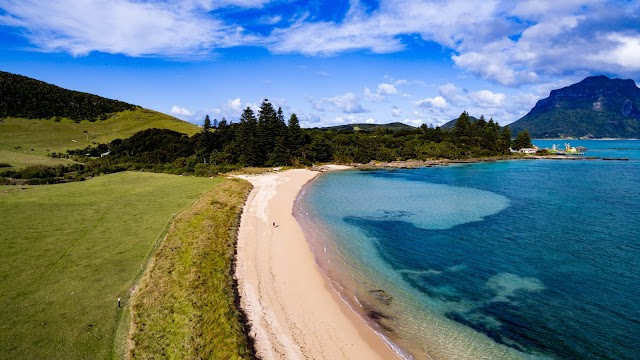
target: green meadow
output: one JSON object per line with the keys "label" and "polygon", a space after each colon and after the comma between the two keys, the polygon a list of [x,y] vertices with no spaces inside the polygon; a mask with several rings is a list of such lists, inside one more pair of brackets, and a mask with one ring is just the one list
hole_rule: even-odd
{"label": "green meadow", "polygon": [[[121,346],[127,336],[131,290],[145,269],[156,246],[166,233],[173,218],[207,192],[220,184],[222,179],[198,178],[139,172],[126,172],[96,177],[89,181],[21,188],[13,186],[0,186],[0,331],[0,359],[106,359],[118,357],[125,351]],[[118,308],[118,297],[122,307]]]}
{"label": "green meadow", "polygon": [[83,121],[77,123],[67,119],[22,119],[10,118],[0,119],[0,163],[7,163],[18,169],[31,165],[46,165],[71,164],[70,160],[54,159],[48,156],[54,152],[58,153],[73,149],[84,148],[95,143],[107,143],[118,138],[125,139],[139,131],[151,128],[171,129],[191,136],[200,130],[196,125],[182,121],[167,115],[146,109],[136,109],[115,114],[106,120],[93,122]]}

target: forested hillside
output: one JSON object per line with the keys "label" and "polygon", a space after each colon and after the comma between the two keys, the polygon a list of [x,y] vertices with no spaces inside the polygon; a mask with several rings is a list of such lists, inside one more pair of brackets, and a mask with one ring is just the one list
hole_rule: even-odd
{"label": "forested hillside", "polygon": [[[439,126],[443,129],[452,129],[454,128],[456,124],[458,119],[453,119],[449,121],[441,126]],[[469,116],[469,119],[472,123],[479,120],[479,119],[473,116]],[[483,116],[482,115],[482,119],[486,121]]]}
{"label": "forested hillside", "polygon": [[333,131],[340,132],[372,132],[377,131],[381,129],[388,129],[394,131],[411,131],[417,129],[414,127],[403,123],[397,122],[392,123],[384,124],[376,124],[362,123],[339,125],[321,128],[320,129]]}
{"label": "forested hillside", "polygon": [[93,121],[106,119],[108,114],[135,109],[137,106],[120,101],[109,99],[95,95],[66,89],[41,81],[23,76],[0,71],[0,118],[9,117],[33,119],[48,119],[54,117],[71,119],[77,122],[83,120]]}

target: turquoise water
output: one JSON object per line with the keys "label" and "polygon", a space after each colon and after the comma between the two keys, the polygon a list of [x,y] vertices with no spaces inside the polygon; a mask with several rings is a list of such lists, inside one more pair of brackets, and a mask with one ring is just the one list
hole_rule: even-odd
{"label": "turquoise water", "polygon": [[[588,147],[587,156],[626,158],[630,161],[557,161],[551,160],[515,161],[391,171],[344,171],[323,175],[307,187],[298,202],[294,212],[306,230],[320,266],[346,301],[389,341],[403,349],[406,357],[443,359],[472,358],[638,359],[640,355],[640,162],[640,141],[571,141],[571,145]],[[551,146],[555,141],[536,141],[539,146]]]}

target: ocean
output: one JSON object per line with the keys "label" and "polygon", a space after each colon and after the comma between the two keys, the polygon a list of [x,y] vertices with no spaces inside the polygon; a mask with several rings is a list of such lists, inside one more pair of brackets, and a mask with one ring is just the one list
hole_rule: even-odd
{"label": "ocean", "polygon": [[[319,266],[345,301],[368,322],[370,326],[405,358],[436,359],[640,359],[640,141],[600,140],[572,141],[571,145],[588,147],[585,156],[624,158],[628,161],[584,160],[517,160],[388,171],[343,171],[324,174],[306,186],[296,202],[294,214],[304,229]],[[565,141],[533,141],[539,147],[564,146]]]}

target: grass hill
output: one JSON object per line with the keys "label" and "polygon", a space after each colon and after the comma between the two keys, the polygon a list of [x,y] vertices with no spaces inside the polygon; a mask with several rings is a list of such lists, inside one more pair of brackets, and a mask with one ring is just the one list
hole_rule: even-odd
{"label": "grass hill", "polygon": [[339,132],[356,132],[360,131],[365,132],[373,132],[379,129],[387,129],[393,131],[398,131],[402,130],[405,131],[409,131],[416,130],[416,128],[412,126],[403,123],[397,122],[386,124],[371,124],[367,123],[351,124],[340,125],[328,127],[319,128],[317,129],[324,130],[329,130]]}
{"label": "grass hill", "polygon": [[64,89],[44,82],[18,75],[0,72],[0,164],[9,165],[20,168],[31,165],[46,165],[69,164],[67,160],[50,158],[51,153],[86,147],[96,143],[107,143],[118,138],[127,138],[139,131],[151,128],[169,129],[192,135],[199,131],[197,126],[161,113],[141,108],[130,104],[93,95]]}
{"label": "grass hill", "polygon": [[524,117],[509,125],[514,134],[525,129],[535,138],[587,137],[592,138],[640,138],[640,90],[633,80],[611,79],[605,76],[595,76],[586,78],[580,82],[567,87],[552,91],[548,97],[537,102],[534,108]]}
{"label": "grass hill", "polygon": [[107,119],[107,114],[136,109],[138,106],[115,100],[109,99],[95,95],[66,89],[41,81],[23,76],[0,71],[0,117],[13,117],[33,119],[39,119],[55,117],[69,118],[75,121],[87,120],[91,121]]}
{"label": "grass hill", "polygon": [[72,149],[84,148],[95,143],[108,143],[118,138],[125,139],[140,131],[151,128],[169,129],[192,135],[199,131],[198,126],[161,113],[140,108],[110,115],[108,119],[94,122],[86,121],[76,122],[66,119],[58,121],[49,119],[45,120],[13,118],[0,119],[0,163],[6,163],[15,167],[22,167],[30,165],[52,165],[70,162],[60,159],[52,159],[48,155],[54,152],[62,152]]}

